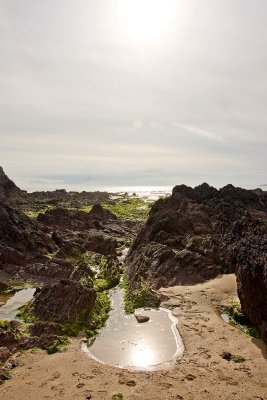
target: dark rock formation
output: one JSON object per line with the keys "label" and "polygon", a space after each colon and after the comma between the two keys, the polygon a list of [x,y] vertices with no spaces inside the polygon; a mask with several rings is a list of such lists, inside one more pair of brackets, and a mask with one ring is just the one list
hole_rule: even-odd
{"label": "dark rock formation", "polygon": [[[30,334],[25,332],[25,326],[21,322],[13,320],[14,321],[6,321],[6,323],[0,327],[0,341],[1,345],[0,350],[0,365],[2,361],[3,363],[9,359],[11,355],[21,350],[28,350],[33,348],[38,347],[45,349],[54,344],[55,341],[61,340],[61,327],[59,327],[55,324],[46,322],[47,323],[38,322],[34,324],[29,326],[30,330]],[[0,378],[0,385],[1,383],[1,376]]]}
{"label": "dark rock formation", "polygon": [[94,206],[90,213],[66,210],[61,208],[48,211],[44,214],[40,214],[38,221],[31,219],[19,210],[0,202],[0,270],[9,275],[15,275],[19,278],[26,279],[37,278],[45,283],[62,279],[79,280],[84,277],[93,276],[92,269],[81,259],[85,253],[92,252],[107,256],[116,255],[117,239],[121,240],[125,237],[132,237],[140,224],[129,221],[122,221],[99,205]]}
{"label": "dark rock formation", "polygon": [[235,252],[237,267],[236,271],[237,279],[238,294],[240,301],[243,315],[249,318],[255,326],[257,326],[265,342],[267,343],[267,231],[266,226],[259,226],[258,224],[252,225],[242,232],[246,232],[235,247]]}
{"label": "dark rock formation", "polygon": [[101,222],[105,223],[111,221],[117,220],[117,217],[109,211],[98,204],[95,204],[90,212],[81,211],[77,210],[71,210],[61,207],[52,209],[38,215],[37,220],[51,228],[55,229],[59,231],[69,230],[76,231],[85,231],[83,230],[102,228]]}
{"label": "dark rock formation", "polygon": [[90,266],[82,262],[72,263],[68,261],[56,258],[51,259],[47,258],[43,258],[42,262],[37,262],[33,260],[32,263],[22,266],[24,265],[4,264],[1,269],[6,273],[10,275],[16,275],[16,277],[25,280],[32,278],[36,278],[37,282],[42,282],[51,283],[57,281],[61,279],[69,279],[79,281],[84,278],[88,279],[89,277],[93,277],[94,274]]}
{"label": "dark rock formation", "polygon": [[22,272],[40,260],[48,260],[45,255],[53,252],[58,248],[47,232],[38,222],[33,221],[20,211],[4,203],[0,203],[0,269],[12,275]]}
{"label": "dark rock formation", "polygon": [[52,252],[55,248],[55,244],[47,234],[40,224],[33,221],[22,212],[3,203],[0,203],[0,246],[14,250],[13,252],[8,250],[5,253],[5,262],[9,262],[9,259],[15,263],[17,257],[19,258],[18,262],[21,263],[23,257],[27,263],[27,256],[32,256],[38,254],[42,254],[46,252]]}
{"label": "dark rock formation", "polygon": [[0,201],[2,201],[12,203],[20,201],[26,196],[26,192],[18,188],[13,181],[9,179],[7,175],[4,172],[2,167],[0,165]]}
{"label": "dark rock formation", "polygon": [[86,206],[89,204],[96,204],[102,202],[111,203],[110,194],[106,192],[85,192],[87,191],[79,192],[73,192],[75,191],[67,192],[64,188],[59,190],[51,191],[42,191],[38,192],[28,193],[24,201],[24,205],[32,205],[33,207],[45,205],[55,206],[59,207],[60,205],[64,204],[64,206],[68,205],[69,207],[78,208]]}
{"label": "dark rock formation", "polygon": [[94,204],[91,210],[88,214],[89,218],[93,220],[98,220],[102,221],[111,220],[117,220],[117,217],[112,213],[108,210],[104,208],[99,204]]}
{"label": "dark rock formation", "polygon": [[[176,186],[173,190],[172,197],[158,200],[152,209],[146,224],[131,248],[126,259],[129,269],[130,283],[134,286],[141,276],[151,282],[155,287],[180,284],[189,284],[201,282],[214,277],[221,273],[235,272],[237,262],[235,253],[238,249],[240,238],[245,231],[250,234],[248,228],[255,219],[254,214],[262,213],[262,218],[267,218],[267,198],[266,193],[259,191],[249,191],[228,185],[220,190],[210,187],[206,183],[193,189],[184,185]],[[257,226],[261,222],[254,222]],[[247,225],[242,222],[247,220]]]}
{"label": "dark rock formation", "polygon": [[74,257],[86,251],[91,251],[105,255],[116,255],[117,240],[125,237],[129,238],[135,236],[140,224],[133,221],[124,221],[119,219],[113,214],[98,204],[95,204],[90,212],[71,210],[60,208],[56,208],[52,210],[48,210],[43,214],[39,214],[37,220],[51,230],[51,236],[53,240],[60,248],[56,256],[62,258],[67,257]]}
{"label": "dark rock formation", "polygon": [[132,287],[136,287],[142,277],[149,281],[154,287],[198,283],[213,278],[221,273],[235,272],[237,276],[238,292],[241,303],[242,311],[260,330],[266,342],[267,338],[267,193],[260,190],[247,190],[228,185],[219,190],[204,184],[193,189],[184,185],[176,186],[173,190],[172,196],[157,201],[151,211],[146,224],[131,248],[126,259],[129,269],[129,280]]}
{"label": "dark rock formation", "polygon": [[60,324],[52,322],[48,322],[38,321],[29,326],[30,335],[40,337],[44,335],[61,335],[62,331],[62,327]]}
{"label": "dark rock formation", "polygon": [[85,287],[76,282],[68,280],[63,280],[53,285],[48,285],[44,287],[34,295],[33,308],[34,315],[40,320],[45,321],[51,321],[61,323],[73,323],[85,317],[92,309],[95,303],[96,297],[96,291],[91,287]]}
{"label": "dark rock formation", "polygon": [[11,354],[10,350],[6,347],[0,347],[0,364],[1,362],[4,363],[11,355]]}

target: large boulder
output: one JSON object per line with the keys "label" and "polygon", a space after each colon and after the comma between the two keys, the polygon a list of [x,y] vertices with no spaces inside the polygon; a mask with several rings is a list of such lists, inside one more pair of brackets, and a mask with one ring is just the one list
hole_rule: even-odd
{"label": "large boulder", "polygon": [[241,239],[236,252],[237,264],[236,272],[237,278],[238,295],[240,300],[242,312],[245,316],[249,318],[259,330],[265,342],[267,343],[267,234],[266,227],[252,226],[249,232]]}
{"label": "large boulder", "polygon": [[33,311],[36,318],[42,321],[51,321],[59,323],[73,323],[87,316],[94,306],[96,298],[96,291],[91,287],[85,287],[78,283],[70,280],[61,280],[61,281],[52,285],[47,285],[35,293],[33,303]]}
{"label": "large boulder", "polygon": [[110,220],[115,220],[117,219],[116,215],[110,212],[110,211],[103,207],[99,204],[94,204],[91,210],[88,214],[90,219],[103,221]]}
{"label": "large boulder", "polygon": [[205,183],[193,189],[184,185],[176,186],[169,198],[158,200],[153,207],[145,226],[139,234],[128,254],[126,260],[128,266],[130,286],[136,287],[142,277],[149,281],[153,287],[198,283],[213,278],[221,273],[230,273],[235,272],[237,264],[236,254],[239,250],[239,244],[246,233],[250,235],[250,239],[256,237],[255,230],[250,229],[253,224],[257,228],[266,229],[266,225],[259,220],[259,215],[266,224],[267,218],[267,194],[260,190],[250,191],[229,185],[219,190],[211,187]]}

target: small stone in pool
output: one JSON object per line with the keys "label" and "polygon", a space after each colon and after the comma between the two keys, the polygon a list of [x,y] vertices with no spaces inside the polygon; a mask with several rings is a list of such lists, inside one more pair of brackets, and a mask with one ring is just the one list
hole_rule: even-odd
{"label": "small stone in pool", "polygon": [[149,317],[144,315],[136,314],[135,313],[135,317],[138,322],[139,323],[143,323],[149,321]]}

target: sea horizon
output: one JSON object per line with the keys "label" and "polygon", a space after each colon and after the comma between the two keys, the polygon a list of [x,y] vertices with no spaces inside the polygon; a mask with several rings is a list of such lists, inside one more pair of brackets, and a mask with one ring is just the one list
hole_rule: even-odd
{"label": "sea horizon", "polygon": [[[184,183],[177,183],[177,185],[116,185],[109,186],[107,185],[94,185],[90,186],[84,185],[77,185],[77,187],[67,185],[63,185],[66,187],[61,187],[60,184],[57,188],[51,187],[50,188],[44,187],[39,187],[36,191],[35,187],[33,190],[27,190],[28,193],[47,191],[64,190],[68,192],[105,192],[122,195],[126,193],[129,195],[135,195],[139,197],[147,197],[151,199],[156,199],[162,196],[165,196],[171,194],[174,187],[178,185],[182,185]],[[244,189],[251,190],[260,189],[265,190],[266,184],[258,185],[254,185],[250,184],[246,185],[234,185],[232,186],[239,187]],[[209,185],[219,189],[227,185]],[[199,185],[197,185],[184,184],[190,187],[195,187]]]}

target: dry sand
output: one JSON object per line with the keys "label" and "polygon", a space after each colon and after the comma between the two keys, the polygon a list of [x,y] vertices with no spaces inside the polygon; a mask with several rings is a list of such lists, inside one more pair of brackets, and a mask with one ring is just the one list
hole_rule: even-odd
{"label": "dry sand", "polygon": [[[173,399],[195,400],[240,399],[244,400],[259,399],[267,400],[267,358],[266,347],[261,340],[252,339],[234,327],[224,322],[216,310],[217,306],[227,304],[236,297],[236,285],[234,275],[228,275],[208,282],[204,284],[193,286],[175,287],[160,290],[171,298],[165,303],[173,306],[173,312],[179,319],[178,327],[185,345],[185,352],[172,369],[154,372],[130,372],[100,364],[90,358],[80,350],[80,341],[76,338],[65,352],[49,355],[40,350],[35,354],[28,352],[18,357],[19,364],[12,372],[13,378],[0,387],[0,400],[9,400],[66,399],[72,400],[97,399],[111,399],[114,392],[122,392],[123,399],[140,400],[169,400]],[[224,350],[244,357],[246,361],[239,363],[224,360],[220,355]]]}

